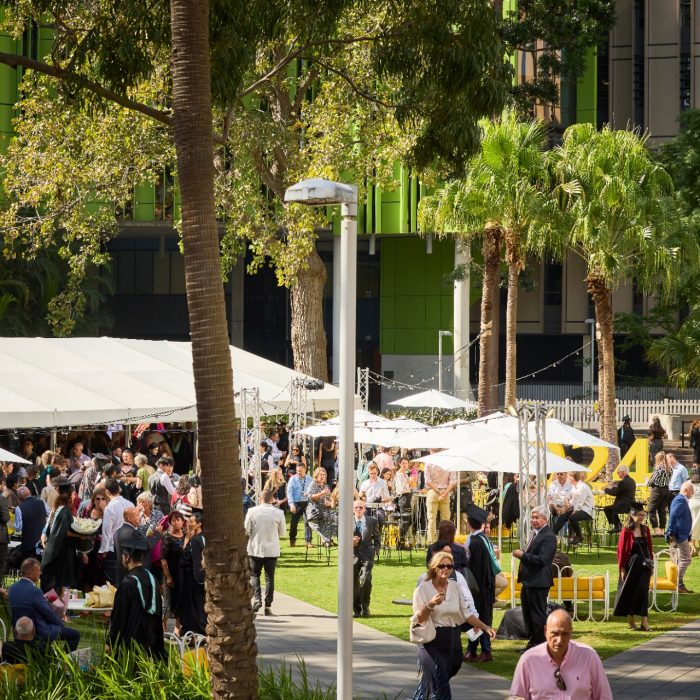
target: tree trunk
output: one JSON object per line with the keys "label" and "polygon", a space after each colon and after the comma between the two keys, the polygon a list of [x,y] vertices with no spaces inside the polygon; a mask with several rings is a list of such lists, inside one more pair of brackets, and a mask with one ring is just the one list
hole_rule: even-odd
{"label": "tree trunk", "polygon": [[[599,360],[599,395],[600,417],[600,432],[601,438],[613,444],[617,444],[616,423],[616,401],[614,359],[613,315],[610,300],[610,293],[604,280],[591,272],[586,279],[588,290],[595,304],[596,319],[600,335],[598,346]],[[618,451],[610,449],[607,470],[609,476],[618,464]]]}
{"label": "tree trunk", "polygon": [[238,462],[238,451],[234,438],[235,430],[232,370],[227,333],[226,308],[222,281],[214,195],[214,176],[208,28],[208,0],[171,0],[173,109],[174,135],[181,196],[182,234],[196,396],[203,495],[206,511],[204,530],[207,546],[204,553],[208,644],[213,698],[257,698],[257,678],[255,632],[251,610],[245,535],[243,528],[241,483],[230,468]]}
{"label": "tree trunk", "polygon": [[325,265],[315,248],[306,260],[308,266],[299,271],[296,282],[290,291],[291,319],[291,339],[295,370],[328,382],[327,340],[323,320],[323,293],[327,275]]}
{"label": "tree trunk", "polygon": [[498,354],[498,326],[494,322],[494,288],[498,293],[501,235],[499,230],[486,230],[483,234],[483,242],[482,246],[484,265],[482,288],[480,331],[478,406],[479,416],[486,415],[494,410],[496,405],[493,401],[493,388],[497,383],[497,370],[494,375],[491,359],[494,353]]}
{"label": "tree trunk", "polygon": [[522,266],[516,245],[509,244],[507,235],[506,240],[506,258],[508,265],[508,277],[506,323],[506,349],[505,372],[505,392],[504,407],[516,406],[517,346],[517,313],[519,276]]}

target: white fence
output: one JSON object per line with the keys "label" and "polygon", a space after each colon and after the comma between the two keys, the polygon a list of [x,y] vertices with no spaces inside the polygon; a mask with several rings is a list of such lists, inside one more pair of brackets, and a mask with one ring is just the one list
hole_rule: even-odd
{"label": "white fence", "polygon": [[[516,388],[517,397],[524,400],[548,402],[562,402],[568,398],[572,400],[587,400],[590,396],[590,385],[586,383],[571,384],[539,384],[519,382]],[[673,400],[700,400],[700,388],[690,388],[683,390],[667,386],[627,386],[616,384],[616,396],[619,401],[631,401],[659,402],[667,398]],[[504,403],[505,386],[500,386],[499,391],[500,404]],[[597,383],[593,390],[597,399]]]}
{"label": "white fence", "polygon": [[[652,416],[664,414],[696,416],[700,415],[700,399],[665,399],[657,401],[647,401],[621,400],[617,399],[616,404],[616,422],[621,424],[623,416],[629,415],[634,426],[642,427],[648,425]],[[544,402],[549,406],[556,408],[556,417],[565,422],[586,426],[593,425],[598,419],[598,402],[593,403],[589,401],[567,399],[563,401]]]}

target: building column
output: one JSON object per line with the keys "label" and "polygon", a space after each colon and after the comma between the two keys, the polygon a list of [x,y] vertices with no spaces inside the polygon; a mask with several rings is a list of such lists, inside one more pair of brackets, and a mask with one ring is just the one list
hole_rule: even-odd
{"label": "building column", "polygon": [[340,236],[333,235],[332,281],[333,285],[332,322],[332,383],[337,385],[339,381],[340,370],[339,363],[340,356],[339,352],[340,334],[340,299],[341,295],[340,284],[340,269],[341,261]]}
{"label": "building column", "polygon": [[470,270],[471,256],[469,243],[455,242],[455,269],[463,265],[463,279],[454,282],[453,305],[453,311],[454,385],[454,396],[466,400],[473,400],[469,377],[470,367],[470,354],[468,346],[470,341]]}

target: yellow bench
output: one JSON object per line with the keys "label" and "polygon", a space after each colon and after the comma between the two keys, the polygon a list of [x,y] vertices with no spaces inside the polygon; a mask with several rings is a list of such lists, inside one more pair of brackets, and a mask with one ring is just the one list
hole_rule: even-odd
{"label": "yellow bench", "polygon": [[[588,603],[588,612],[585,620],[593,620],[593,603],[602,603],[603,611],[602,620],[607,620],[610,614],[609,604],[610,590],[608,571],[603,575],[591,575],[581,571],[574,576],[563,576],[560,569],[559,574],[555,579],[548,596],[550,600],[560,602],[569,601],[574,603],[574,618],[580,620],[577,604]],[[513,565],[511,572],[505,574],[509,585],[497,596],[497,600],[506,602],[515,608],[516,600],[520,598],[522,585],[517,582]]]}

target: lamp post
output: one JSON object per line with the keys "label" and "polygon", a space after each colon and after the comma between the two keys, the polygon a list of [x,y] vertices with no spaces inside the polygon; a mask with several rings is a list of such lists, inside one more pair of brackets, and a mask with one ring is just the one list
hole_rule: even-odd
{"label": "lamp post", "polygon": [[585,324],[590,324],[591,329],[590,352],[590,369],[589,373],[590,381],[590,400],[592,405],[595,400],[595,333],[596,323],[595,318],[589,318],[585,320]]}
{"label": "lamp post", "polygon": [[340,393],[340,438],[339,480],[346,496],[340,499],[338,515],[338,595],[337,700],[352,700],[352,643],[353,611],[352,607],[353,585],[353,499],[348,497],[354,474],[354,383],[356,348],[356,302],[357,188],[351,185],[315,178],[297,183],[286,190],[284,200],[289,203],[295,202],[309,206],[341,205],[341,268],[340,301],[339,385]]}
{"label": "lamp post", "polygon": [[442,341],[445,336],[452,336],[452,332],[447,330],[439,330],[438,333],[438,390],[442,392],[442,359],[443,355],[442,348]]}

